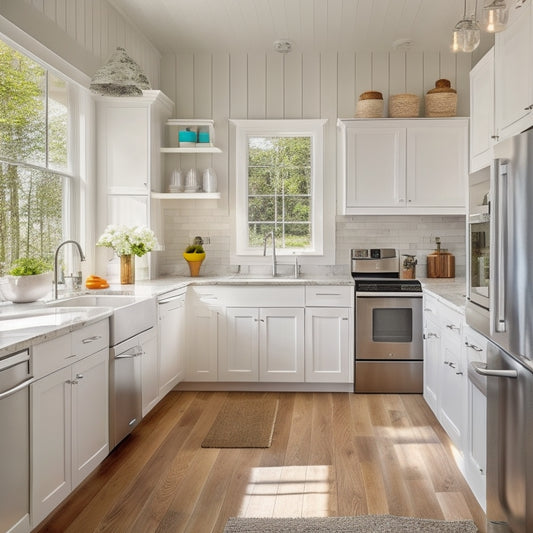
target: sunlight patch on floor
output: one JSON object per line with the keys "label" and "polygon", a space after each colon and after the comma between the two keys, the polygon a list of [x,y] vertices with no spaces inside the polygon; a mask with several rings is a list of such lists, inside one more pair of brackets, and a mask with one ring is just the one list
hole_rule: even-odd
{"label": "sunlight patch on floor", "polygon": [[260,467],[252,468],[249,481],[238,516],[245,517],[290,517],[313,516],[328,516],[329,495],[334,484],[331,478],[332,470],[329,465],[312,465],[308,466]]}

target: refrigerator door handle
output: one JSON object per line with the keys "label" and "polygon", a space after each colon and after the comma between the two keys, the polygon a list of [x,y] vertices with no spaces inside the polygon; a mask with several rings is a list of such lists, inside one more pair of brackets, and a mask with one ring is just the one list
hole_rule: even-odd
{"label": "refrigerator door handle", "polygon": [[494,251],[494,283],[493,326],[495,332],[506,332],[505,307],[505,259],[507,244],[506,240],[507,224],[507,197],[506,199],[508,163],[501,160],[496,160],[493,172],[495,183],[493,189],[495,193],[494,204],[493,229],[492,233],[494,236],[492,247]]}
{"label": "refrigerator door handle", "polygon": [[504,370],[488,369],[486,363],[474,361],[470,363],[471,368],[477,373],[484,376],[492,377],[496,377],[517,378],[519,373],[515,370]]}

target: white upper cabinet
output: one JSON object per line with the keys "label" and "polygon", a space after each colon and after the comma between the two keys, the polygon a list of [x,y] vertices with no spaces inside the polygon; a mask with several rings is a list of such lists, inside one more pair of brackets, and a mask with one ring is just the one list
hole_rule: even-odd
{"label": "white upper cabinet", "polygon": [[533,115],[531,111],[533,107],[533,75],[532,24],[532,17],[531,0],[512,2],[509,26],[502,32],[497,34],[495,40],[495,65],[496,121],[500,140],[516,134],[531,126],[533,122]]}
{"label": "white upper cabinet", "polygon": [[342,214],[464,214],[466,201],[467,153],[467,119],[461,118],[446,119],[376,119],[372,120],[340,119],[338,123],[340,128],[341,165],[344,187],[342,202]]}
{"label": "white upper cabinet", "polygon": [[492,157],[492,148],[497,139],[494,114],[495,110],[495,104],[494,85],[495,81],[494,70],[494,48],[491,48],[483,58],[475,65],[470,74],[470,108],[471,112],[470,131],[470,172],[475,172],[490,165]]}

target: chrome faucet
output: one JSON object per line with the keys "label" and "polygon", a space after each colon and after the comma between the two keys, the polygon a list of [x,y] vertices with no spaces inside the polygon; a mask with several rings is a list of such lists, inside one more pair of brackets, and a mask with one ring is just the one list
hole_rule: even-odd
{"label": "chrome faucet", "polygon": [[[66,244],[70,243],[74,244],[77,248],[80,256],[80,261],[85,261],[85,256],[82,249],[80,244],[74,240],[67,240],[58,245],[56,249],[54,259],[54,299],[58,299],[58,255],[61,248]],[[81,284],[81,278],[80,281]]]}
{"label": "chrome faucet", "polygon": [[273,277],[277,277],[277,267],[276,254],[275,235],[274,231],[272,231],[264,235],[264,245],[263,256],[266,256],[267,241],[270,236],[272,240],[272,273]]}

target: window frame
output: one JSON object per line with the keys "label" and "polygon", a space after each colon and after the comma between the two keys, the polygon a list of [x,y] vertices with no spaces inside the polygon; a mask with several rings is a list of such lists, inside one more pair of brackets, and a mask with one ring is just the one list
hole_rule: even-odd
{"label": "window frame", "polygon": [[270,137],[311,137],[311,246],[304,249],[292,248],[276,250],[277,255],[320,256],[324,254],[323,200],[324,168],[324,126],[328,119],[264,119],[244,120],[230,119],[231,124],[234,128],[235,150],[235,208],[232,255],[238,257],[240,262],[247,257],[252,258],[263,255],[263,248],[252,248],[248,246],[248,138],[261,136]]}

